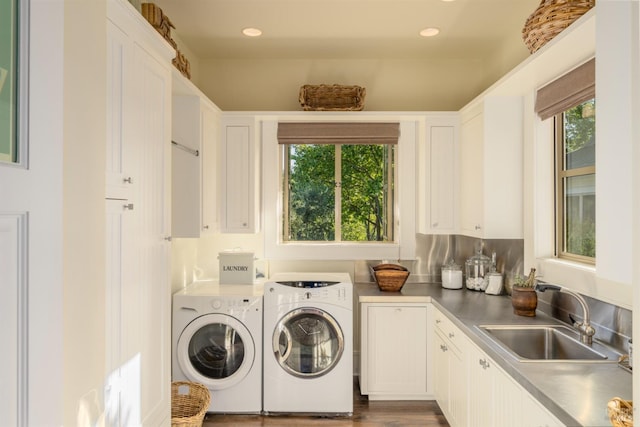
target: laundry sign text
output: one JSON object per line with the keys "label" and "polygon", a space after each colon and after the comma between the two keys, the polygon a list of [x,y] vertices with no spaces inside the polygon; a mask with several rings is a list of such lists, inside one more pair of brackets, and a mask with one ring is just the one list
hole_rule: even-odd
{"label": "laundry sign text", "polygon": [[255,258],[253,252],[242,252],[233,251],[229,252],[220,252],[218,256],[219,260],[220,284],[253,284],[256,276],[254,262]]}

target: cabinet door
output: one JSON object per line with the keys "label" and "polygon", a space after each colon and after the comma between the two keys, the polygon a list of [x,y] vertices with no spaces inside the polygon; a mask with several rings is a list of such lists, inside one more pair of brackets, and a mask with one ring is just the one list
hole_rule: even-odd
{"label": "cabinet door", "polygon": [[132,66],[132,42],[124,32],[110,21],[107,21],[107,129],[106,152],[106,182],[105,197],[110,198],[126,199],[131,197],[130,188],[137,179],[134,175],[135,162],[131,138],[132,100],[133,81],[129,72]]}
{"label": "cabinet door", "polygon": [[493,406],[494,400],[493,380],[492,376],[495,369],[493,366],[493,361],[487,357],[480,351],[471,345],[468,355],[468,380],[469,386],[468,393],[469,411],[468,424],[472,427],[496,426],[493,419],[494,415],[494,410]]}
{"label": "cabinet door", "polygon": [[170,312],[170,246],[169,242],[171,226],[171,186],[170,182],[171,154],[171,125],[170,121],[171,107],[171,82],[170,65],[160,63],[141,47],[135,46],[135,65],[138,87],[136,103],[138,123],[135,134],[142,154],[140,165],[141,174],[135,214],[137,234],[135,259],[138,260],[139,274],[135,289],[140,303],[123,299],[123,308],[131,317],[131,323],[127,322],[129,328],[135,322],[137,326],[127,333],[129,363],[127,367],[142,391],[139,397],[142,425],[154,425],[169,418],[170,402]]}
{"label": "cabinet door", "polygon": [[553,415],[536,400],[527,392],[523,390],[522,409],[522,413],[526,414],[526,417],[521,417],[520,421],[524,427],[564,427],[565,425]]}
{"label": "cabinet door", "polygon": [[452,420],[451,426],[466,426],[468,417],[467,412],[467,407],[468,399],[467,392],[468,382],[467,371],[463,353],[457,352],[453,346],[449,356],[449,363],[450,391],[450,409]]}
{"label": "cabinet door", "polygon": [[467,412],[467,385],[466,368],[464,360],[458,349],[448,339],[444,337],[440,331],[436,330],[434,342],[434,391],[436,398],[450,425],[454,427],[459,426],[466,426]]}
{"label": "cabinet door", "polygon": [[460,230],[463,234],[475,237],[482,237],[484,205],[483,195],[484,187],[484,166],[483,137],[484,133],[483,114],[479,113],[461,124],[460,173]]}
{"label": "cabinet door", "polygon": [[174,95],[172,101],[172,140],[177,144],[172,144],[172,202],[172,231],[173,237],[195,238],[200,237],[201,165],[200,100],[198,96]]}
{"label": "cabinet door", "polygon": [[428,206],[430,231],[434,233],[448,233],[455,230],[455,205],[456,163],[455,126],[429,126],[429,186]]}
{"label": "cabinet door", "polygon": [[253,131],[253,119],[228,121],[223,125],[222,158],[223,185],[221,206],[222,220],[221,231],[231,233],[250,233],[255,232],[257,227],[256,202],[254,198],[256,193],[255,182],[256,175],[254,138]]}
{"label": "cabinet door", "polygon": [[[427,321],[427,305],[395,305],[363,304],[363,311],[366,338],[366,346],[363,350],[364,385],[371,398],[375,399],[375,394],[381,394],[401,396],[418,395],[427,395],[427,335],[426,331]],[[423,328],[417,327],[424,324]]]}
{"label": "cabinet door", "polygon": [[219,230],[218,204],[217,202],[218,192],[218,176],[219,172],[218,161],[218,122],[219,118],[217,112],[207,105],[203,103],[201,113],[202,157],[202,193],[201,197],[202,209],[202,234],[212,233]]}

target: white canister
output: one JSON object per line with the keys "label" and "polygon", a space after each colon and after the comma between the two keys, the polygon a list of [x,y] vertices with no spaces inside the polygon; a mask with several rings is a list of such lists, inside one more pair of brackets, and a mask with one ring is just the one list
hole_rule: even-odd
{"label": "white canister", "polygon": [[447,264],[443,265],[442,270],[442,287],[448,289],[462,289],[462,273],[461,266],[456,264],[452,258]]}
{"label": "white canister", "polygon": [[491,295],[501,295],[503,288],[503,278],[502,274],[498,273],[499,272],[491,271],[485,278],[486,283],[487,281],[487,286],[484,292]]}

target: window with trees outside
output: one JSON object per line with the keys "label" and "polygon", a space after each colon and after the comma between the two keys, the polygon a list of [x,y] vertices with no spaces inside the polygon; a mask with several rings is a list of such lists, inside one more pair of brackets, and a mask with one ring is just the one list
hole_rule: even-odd
{"label": "window with trees outside", "polygon": [[354,144],[321,143],[317,144],[281,144],[281,154],[283,161],[282,175],[283,213],[282,220],[283,242],[394,242],[395,158],[396,144],[379,144],[360,141]]}
{"label": "window with trees outside", "polygon": [[595,99],[589,99],[555,116],[556,142],[556,241],[558,257],[590,263],[595,263],[596,251],[596,231],[595,140]]}

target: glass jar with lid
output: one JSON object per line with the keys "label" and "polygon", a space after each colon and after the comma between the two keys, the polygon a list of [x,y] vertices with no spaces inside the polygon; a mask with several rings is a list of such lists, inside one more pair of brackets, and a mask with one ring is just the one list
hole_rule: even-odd
{"label": "glass jar with lid", "polygon": [[467,289],[480,291],[484,291],[488,283],[484,281],[485,275],[490,272],[491,261],[489,257],[482,254],[482,249],[481,245],[476,245],[475,254],[467,260],[465,264],[466,284]]}

